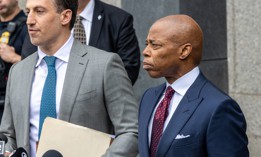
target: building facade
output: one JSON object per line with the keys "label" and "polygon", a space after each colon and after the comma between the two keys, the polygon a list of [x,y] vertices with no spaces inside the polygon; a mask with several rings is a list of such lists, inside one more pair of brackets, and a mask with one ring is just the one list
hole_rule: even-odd
{"label": "building facade", "polygon": [[[141,51],[145,48],[145,41],[149,28],[154,21],[164,16],[172,14],[187,14],[193,17],[199,24],[202,28],[204,33],[204,53],[200,67],[205,75],[211,80],[220,88],[225,92],[232,96],[240,105],[246,117],[247,123],[247,132],[249,140],[250,157],[261,157],[261,151],[260,147],[261,143],[261,111],[261,70],[261,56],[259,53],[259,45],[261,41],[261,22],[260,18],[261,14],[261,2],[254,0],[199,0],[193,1],[171,0],[102,0],[105,2],[119,7],[131,13],[134,17],[134,24],[140,45]],[[142,94],[148,87],[155,86],[163,82],[165,79],[151,79],[141,66],[140,74],[138,80],[134,86],[135,93],[139,100]],[[26,0],[20,0],[19,2],[22,8],[24,8]]]}

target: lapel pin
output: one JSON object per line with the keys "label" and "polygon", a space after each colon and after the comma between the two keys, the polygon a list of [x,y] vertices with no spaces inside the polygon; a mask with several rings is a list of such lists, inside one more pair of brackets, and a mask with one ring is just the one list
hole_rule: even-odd
{"label": "lapel pin", "polygon": [[99,21],[102,17],[100,14],[98,17],[98,19]]}

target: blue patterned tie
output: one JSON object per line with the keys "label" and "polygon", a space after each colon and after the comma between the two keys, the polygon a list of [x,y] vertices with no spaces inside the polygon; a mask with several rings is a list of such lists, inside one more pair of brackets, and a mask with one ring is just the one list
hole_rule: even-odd
{"label": "blue patterned tie", "polygon": [[56,76],[55,63],[56,57],[52,56],[45,56],[44,59],[48,67],[48,75],[47,75],[43,89],[41,101],[40,111],[39,130],[38,134],[39,140],[41,135],[42,127],[43,123],[46,117],[51,117],[55,118],[57,117],[56,112]]}

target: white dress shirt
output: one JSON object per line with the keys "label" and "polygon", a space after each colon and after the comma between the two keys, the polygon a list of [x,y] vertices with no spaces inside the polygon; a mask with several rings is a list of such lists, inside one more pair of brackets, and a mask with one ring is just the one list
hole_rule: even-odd
{"label": "white dress shirt", "polygon": [[[86,37],[86,43],[88,46],[89,42],[90,36],[91,31],[92,21],[93,16],[94,8],[95,5],[94,0],[90,0],[86,7],[84,9],[79,15],[83,18],[82,21],[85,31]],[[72,34],[74,30],[75,29],[72,29]]]}
{"label": "white dress shirt", "polygon": [[[169,83],[166,82],[166,88],[169,86],[169,84],[175,91],[174,95],[172,98],[168,108],[169,112],[169,114],[164,124],[163,133],[166,128],[178,105],[189,88],[194,82],[199,74],[199,69],[200,68],[196,67],[195,68],[180,78],[170,85]],[[165,90],[160,100],[155,108],[153,112],[152,118],[150,120],[148,131],[149,147],[151,142],[151,138],[152,126],[154,117],[156,110],[163,99],[166,91],[166,89]]]}
{"label": "white dress shirt", "polygon": [[[38,46],[38,57],[39,57],[35,67],[34,79],[33,79],[31,95],[30,104],[30,140],[31,152],[31,156],[34,157],[36,156],[36,143],[38,140],[39,117],[40,111],[41,99],[44,83],[48,73],[48,70],[46,62],[42,59],[47,55],[43,52],[42,52],[40,48]],[[66,71],[70,53],[73,43],[73,36],[71,35],[67,41],[53,56],[57,57],[55,64],[56,73],[57,77],[56,86],[56,110],[58,117],[59,115],[60,101],[64,82]]]}

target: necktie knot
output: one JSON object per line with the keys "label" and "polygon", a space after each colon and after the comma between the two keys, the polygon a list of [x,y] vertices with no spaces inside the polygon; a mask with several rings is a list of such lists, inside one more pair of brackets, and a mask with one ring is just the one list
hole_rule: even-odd
{"label": "necktie knot", "polygon": [[80,41],[84,44],[86,44],[86,35],[83,23],[82,22],[83,17],[82,17],[78,15],[77,14],[76,19],[74,26],[74,38]]}
{"label": "necktie knot", "polygon": [[175,92],[171,86],[168,86],[166,90],[165,96],[167,99],[171,99],[174,93]]}
{"label": "necktie knot", "polygon": [[46,63],[48,66],[48,67],[52,66],[50,67],[55,67],[55,65],[56,57],[54,56],[45,56],[44,59]]}
{"label": "necktie knot", "polygon": [[76,22],[81,22],[82,20],[84,18],[79,15],[77,15],[76,18]]}

